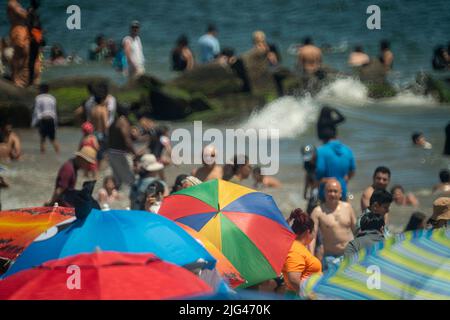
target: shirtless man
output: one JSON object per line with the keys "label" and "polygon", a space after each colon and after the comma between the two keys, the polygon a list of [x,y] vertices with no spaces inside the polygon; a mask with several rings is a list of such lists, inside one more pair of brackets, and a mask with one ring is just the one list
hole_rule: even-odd
{"label": "shirtless man", "polygon": [[192,171],[191,175],[199,179],[204,182],[209,180],[218,179],[223,179],[223,167],[217,164],[216,163],[215,158],[216,154],[216,150],[214,146],[208,144],[203,150],[203,157],[202,155],[203,166],[199,168]]}
{"label": "shirtless man", "polygon": [[356,46],[354,50],[349,56],[348,62],[349,66],[354,67],[360,67],[369,64],[370,60],[369,56],[365,53],[364,54],[363,50],[361,46]]}
{"label": "shirtless man", "polygon": [[355,212],[350,204],[346,202],[340,201],[342,194],[342,189],[339,181],[333,178],[328,180],[325,186],[325,202],[313,210],[311,217],[314,221],[313,240],[309,246],[310,252],[315,252],[316,240],[318,231],[320,230],[322,237],[324,249],[324,269],[337,258],[342,256],[347,245],[350,241],[354,239],[353,232],[355,228],[356,220]]}
{"label": "shirtless man", "polygon": [[390,49],[390,44],[387,40],[383,40],[380,44],[380,56],[379,58],[381,62],[384,66],[385,67],[385,71],[390,71],[392,68],[394,57],[393,53]]}
{"label": "shirtless man", "polygon": [[298,53],[298,65],[302,71],[309,75],[316,73],[321,67],[322,59],[322,53],[320,49],[312,44],[312,40],[310,37],[306,37],[303,43],[304,45],[299,48]]}
{"label": "shirtless man", "polygon": [[10,37],[14,51],[12,62],[12,79],[15,85],[22,88],[27,86],[29,82],[29,70],[28,65],[29,57],[30,37],[27,24],[28,13],[27,10],[22,7],[19,1],[13,0],[9,0],[7,6],[7,13],[11,26],[10,33]]}
{"label": "shirtless man", "polygon": [[15,160],[19,160],[21,156],[21,143],[20,139],[17,134],[12,131],[12,125],[8,123],[5,123],[0,130],[0,159]]}
{"label": "shirtless man", "polygon": [[380,166],[375,169],[373,176],[373,181],[372,185],[367,188],[362,195],[361,200],[361,212],[364,212],[370,205],[370,199],[375,189],[381,189],[385,191],[390,182],[391,173],[388,167]]}
{"label": "shirtless man", "polygon": [[256,166],[253,170],[254,186],[255,189],[258,189],[260,186],[266,188],[280,188],[282,185],[280,181],[274,177],[268,176],[263,175],[261,172],[261,168]]}
{"label": "shirtless man", "polygon": [[450,195],[450,172],[448,169],[444,169],[439,172],[440,183],[434,186],[433,189],[433,194],[448,195]]}
{"label": "shirtless man", "polygon": [[103,167],[104,165],[103,161],[106,148],[107,135],[109,127],[108,120],[109,115],[108,113],[108,109],[106,105],[106,99],[101,102],[95,105],[92,109],[90,113],[90,120],[94,127],[94,134],[98,141],[100,147],[97,154],[97,159],[99,162],[100,167]]}

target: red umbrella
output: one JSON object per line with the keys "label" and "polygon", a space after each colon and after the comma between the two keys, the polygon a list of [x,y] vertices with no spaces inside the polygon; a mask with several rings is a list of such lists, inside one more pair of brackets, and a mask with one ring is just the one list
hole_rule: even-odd
{"label": "red umbrella", "polygon": [[150,300],[177,299],[209,294],[213,292],[212,288],[188,270],[163,261],[152,254],[133,254],[113,252],[98,252],[89,254],[82,254],[47,262],[39,267],[20,272],[0,281],[0,300],[19,300]]}

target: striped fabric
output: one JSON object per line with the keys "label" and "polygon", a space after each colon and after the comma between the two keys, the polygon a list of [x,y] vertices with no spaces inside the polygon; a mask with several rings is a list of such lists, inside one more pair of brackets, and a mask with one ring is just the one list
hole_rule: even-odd
{"label": "striped fabric", "polygon": [[371,300],[417,299],[422,300],[450,300],[450,231],[447,227],[436,230],[425,230],[397,235],[367,250],[363,250],[350,259],[345,259],[339,267],[321,276],[315,275],[308,279],[302,286],[302,295],[312,295],[320,299]]}

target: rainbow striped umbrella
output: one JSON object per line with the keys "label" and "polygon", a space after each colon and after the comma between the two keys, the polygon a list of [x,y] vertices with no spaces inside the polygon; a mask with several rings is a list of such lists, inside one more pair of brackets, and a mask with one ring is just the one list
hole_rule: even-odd
{"label": "rainbow striped umbrella", "polygon": [[276,277],[279,275],[295,236],[271,196],[230,182],[216,179],[185,189],[165,198],[158,213],[192,228],[204,236],[223,253],[246,281],[239,288],[248,287]]}
{"label": "rainbow striped umbrella", "polygon": [[372,300],[410,300],[414,299],[425,300],[450,300],[450,230],[442,228],[434,231],[426,230],[405,233],[389,239],[382,243],[378,243],[372,248],[361,251],[353,257],[343,261],[339,267],[323,275],[314,275],[302,284],[304,295],[315,295],[319,299]]}

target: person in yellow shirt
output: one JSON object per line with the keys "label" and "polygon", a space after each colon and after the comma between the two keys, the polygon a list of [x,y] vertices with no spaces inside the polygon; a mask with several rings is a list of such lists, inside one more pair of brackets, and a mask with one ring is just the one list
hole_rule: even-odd
{"label": "person in yellow shirt", "polygon": [[318,259],[307,249],[307,245],[312,241],[313,237],[314,221],[302,209],[298,208],[292,211],[288,220],[288,223],[292,223],[291,227],[297,236],[296,240],[294,241],[288,254],[284,265],[282,271],[288,294],[291,293],[299,294],[299,291],[301,282],[313,274],[322,272],[322,265],[319,259]]}

